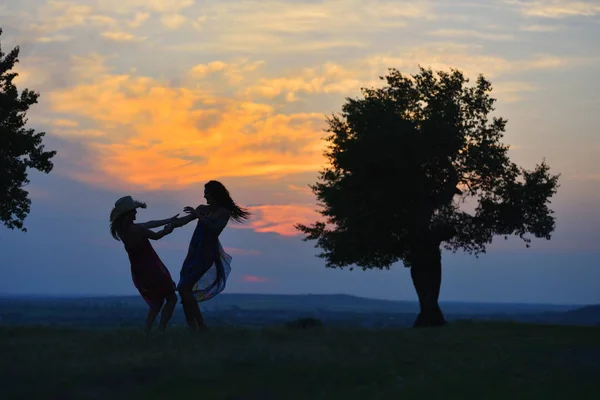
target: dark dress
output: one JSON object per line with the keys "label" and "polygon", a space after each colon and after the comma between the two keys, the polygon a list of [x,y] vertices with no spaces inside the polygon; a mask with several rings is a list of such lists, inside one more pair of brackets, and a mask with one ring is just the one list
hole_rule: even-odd
{"label": "dark dress", "polygon": [[125,248],[128,254],[131,265],[131,271],[133,282],[142,297],[151,308],[161,307],[165,299],[169,296],[175,294],[176,286],[168,270],[155,251],[147,238],[143,238],[134,245],[130,244],[125,244]]}
{"label": "dark dress", "polygon": [[[214,297],[220,293],[225,289],[227,279],[231,270],[231,256],[224,251],[219,241],[218,234],[207,228],[202,221],[199,220],[193,233],[189,246],[188,252],[181,269],[180,274],[180,280],[177,287],[192,286],[192,291],[197,300],[201,302],[206,301]],[[221,218],[228,219],[228,215]],[[219,222],[225,223],[228,221],[224,220]]]}

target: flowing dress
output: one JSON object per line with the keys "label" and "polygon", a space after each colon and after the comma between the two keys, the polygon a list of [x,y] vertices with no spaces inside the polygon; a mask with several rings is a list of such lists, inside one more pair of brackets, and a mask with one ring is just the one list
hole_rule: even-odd
{"label": "flowing dress", "polygon": [[128,254],[131,265],[131,274],[134,285],[148,305],[152,308],[161,307],[166,297],[175,293],[176,287],[170,273],[153,248],[148,238],[144,238],[134,243],[125,243],[125,248]]}
{"label": "flowing dress", "polygon": [[[199,302],[210,300],[225,289],[227,279],[231,271],[231,256],[225,252],[218,238],[218,234],[208,229],[202,221],[198,221],[190,242],[187,255],[183,263],[180,273],[180,280],[177,288],[192,285],[192,293]],[[221,218],[228,219],[226,215]]]}

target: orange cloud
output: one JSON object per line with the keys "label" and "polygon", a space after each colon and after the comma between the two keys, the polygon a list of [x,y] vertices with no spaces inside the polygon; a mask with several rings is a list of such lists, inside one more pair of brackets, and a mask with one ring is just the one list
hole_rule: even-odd
{"label": "orange cloud", "polygon": [[263,277],[256,276],[252,275],[244,275],[241,277],[241,281],[248,283],[265,283],[269,281],[270,281],[270,279]]}
{"label": "orange cloud", "polygon": [[[279,75],[263,70],[264,61],[245,59],[192,62],[169,81],[111,69],[102,55],[72,57],[70,67],[60,65],[65,82],[45,94],[42,100],[49,103],[53,120],[72,121],[71,125],[57,122],[52,133],[85,143],[87,168],[68,171],[71,177],[103,187],[150,190],[181,189],[211,179],[260,177],[274,179],[289,175],[317,172],[323,165],[325,113],[338,110],[344,96],[358,94],[358,87],[381,84],[377,78],[390,66],[413,72],[418,64],[439,68],[458,67],[474,78],[480,71],[491,77],[517,71],[561,67],[573,61],[550,56],[538,56],[529,60],[513,61],[497,56],[473,54],[474,46],[443,43],[436,43],[376,56],[368,56],[339,64],[328,62],[318,67],[308,68],[301,64]],[[521,92],[536,89],[526,82],[510,81],[494,84],[503,100],[518,100]],[[387,3],[379,3],[370,16],[380,18],[387,12],[417,18],[427,7],[396,9]],[[152,3],[153,12],[165,14],[178,13],[194,2],[174,0],[172,5]],[[89,19],[108,26],[112,21],[92,14],[88,8],[77,8],[65,15],[85,15],[84,24]],[[135,24],[142,23],[149,14],[128,8]],[[41,78],[26,69],[22,80],[28,84]],[[54,73],[41,71],[47,82],[56,82]],[[313,21],[312,5],[305,10]],[[68,20],[83,21],[78,16]],[[304,203],[309,200],[293,200]]]}
{"label": "orange cloud", "polygon": [[[325,122],[322,113],[280,113],[274,105],[263,104],[242,98],[219,96],[210,89],[174,87],[153,79],[125,74],[112,74],[95,56],[93,60],[78,60],[74,69],[79,72],[80,84],[50,93],[52,111],[65,115],[64,119],[81,119],[87,121],[92,132],[104,132],[100,140],[94,140],[97,134],[87,136],[87,145],[95,157],[93,168],[94,182],[101,182],[112,187],[119,184],[147,189],[180,188],[216,177],[244,177],[292,174],[318,170],[322,163],[322,129]],[[90,172],[73,171],[73,177],[88,181]],[[84,137],[83,130],[74,127],[70,131],[73,136]],[[223,70],[223,66],[214,64],[209,70]],[[196,66],[194,70],[202,75],[206,71]],[[62,136],[68,135],[70,130],[62,129]],[[91,70],[84,67],[92,64]]]}

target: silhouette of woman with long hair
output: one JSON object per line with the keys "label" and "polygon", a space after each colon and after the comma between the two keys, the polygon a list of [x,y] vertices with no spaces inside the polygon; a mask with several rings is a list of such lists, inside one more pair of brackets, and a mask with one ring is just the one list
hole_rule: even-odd
{"label": "silhouette of woman with long hair", "polygon": [[212,180],[204,184],[204,195],[207,205],[201,205],[196,208],[186,206],[184,210],[188,215],[174,221],[174,225],[178,227],[197,219],[197,224],[190,241],[188,252],[181,269],[179,282],[177,286],[188,326],[193,331],[203,330],[207,328],[204,321],[198,302],[209,300],[224,290],[231,267],[230,266],[231,258],[223,249],[219,240],[219,236],[230,220],[241,223],[250,217],[249,211],[237,205],[231,197],[229,192],[222,183]]}
{"label": "silhouette of woman with long hair", "polygon": [[[150,308],[147,315],[145,327],[146,331],[150,331],[158,314],[162,310],[161,319],[159,325],[159,330],[164,332],[171,317],[177,302],[176,286],[169,272],[151,245],[149,239],[158,240],[172,232],[174,227],[171,223],[177,219],[178,214],[169,219],[139,223],[135,223],[138,208],[146,208],[146,204],[132,199],[131,196],[125,196],[116,201],[110,215],[110,232],[115,240],[122,241],[130,261],[132,278],[134,285]],[[166,225],[161,231],[155,232],[150,229]]]}

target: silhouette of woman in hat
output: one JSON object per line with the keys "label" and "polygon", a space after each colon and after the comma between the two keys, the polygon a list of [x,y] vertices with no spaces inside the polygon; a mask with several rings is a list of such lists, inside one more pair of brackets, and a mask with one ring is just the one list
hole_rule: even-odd
{"label": "silhouette of woman in hat", "polygon": [[[130,196],[125,196],[116,201],[110,215],[110,230],[113,237],[118,241],[122,241],[129,257],[133,282],[139,292],[150,308],[147,315],[145,327],[147,331],[151,329],[158,314],[163,309],[159,326],[159,330],[164,332],[176,306],[177,300],[175,284],[169,272],[151,245],[149,239],[158,240],[172,232],[175,227],[170,223],[175,220],[179,214],[169,219],[139,223],[133,223],[136,219],[137,208],[146,208],[146,204],[132,199]],[[155,232],[150,229],[166,225],[161,231]]]}
{"label": "silhouette of woman in hat", "polygon": [[224,290],[230,270],[231,257],[223,249],[219,240],[219,236],[230,220],[241,223],[250,217],[250,212],[236,204],[223,184],[217,181],[211,180],[205,184],[204,196],[208,205],[201,205],[196,208],[186,206],[184,210],[188,215],[174,221],[173,224],[178,227],[197,219],[198,221],[190,242],[188,252],[181,269],[179,282],[177,286],[188,326],[192,330],[196,331],[205,329],[206,327],[198,302],[209,300]]}

